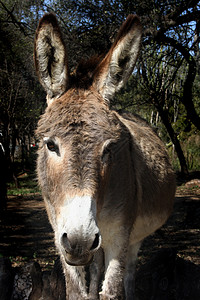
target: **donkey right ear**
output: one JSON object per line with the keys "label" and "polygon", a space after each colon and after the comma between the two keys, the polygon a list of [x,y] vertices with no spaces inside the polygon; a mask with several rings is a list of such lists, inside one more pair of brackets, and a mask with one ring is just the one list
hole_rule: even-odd
{"label": "donkey right ear", "polygon": [[34,47],[34,57],[36,69],[39,79],[42,85],[47,93],[47,99],[52,100],[55,98],[59,98],[67,89],[69,78],[69,74],[67,62],[67,55],[65,47],[57,20],[54,14],[46,14],[40,21],[36,33]]}
{"label": "donkey right ear", "polygon": [[114,43],[108,53],[97,67],[95,71],[94,82],[99,92],[108,104],[113,97],[116,91],[118,91],[124,86],[131,74],[135,65],[137,58],[139,53],[142,33],[142,27],[139,18],[135,15],[129,15],[126,20],[121,27]]}

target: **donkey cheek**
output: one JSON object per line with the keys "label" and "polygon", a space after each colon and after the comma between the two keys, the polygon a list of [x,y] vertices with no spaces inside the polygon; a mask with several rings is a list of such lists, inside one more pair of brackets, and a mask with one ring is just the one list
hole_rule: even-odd
{"label": "donkey cheek", "polygon": [[58,185],[60,187],[62,186],[63,176],[62,174],[64,173],[63,166],[60,164],[56,164],[49,161],[46,168],[47,170],[47,175],[49,188],[52,190],[56,189],[54,188],[58,189]]}

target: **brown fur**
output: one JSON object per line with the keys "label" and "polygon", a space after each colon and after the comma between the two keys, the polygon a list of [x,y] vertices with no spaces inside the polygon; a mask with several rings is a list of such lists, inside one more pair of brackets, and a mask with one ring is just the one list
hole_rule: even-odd
{"label": "brown fur", "polygon": [[[55,232],[55,242],[61,257],[66,280],[67,299],[85,299],[98,300],[121,299],[132,300],[134,296],[134,271],[137,254],[141,241],[164,223],[172,210],[175,187],[174,175],[162,142],[148,125],[141,118],[125,113],[121,115],[109,108],[109,100],[114,94],[127,80],[133,69],[139,51],[141,34],[141,26],[139,20],[136,16],[129,16],[119,32],[116,40],[107,55],[93,58],[86,63],[82,62],[70,76],[67,69],[62,64],[66,58],[62,37],[54,15],[46,15],[40,22],[36,35],[35,48],[35,61],[40,80],[48,95],[48,106],[38,122],[37,136],[41,139],[37,165],[38,177],[50,221]],[[88,289],[85,280],[85,270],[83,266],[90,262],[90,283]],[[49,44],[58,47],[57,52],[51,51],[49,57]],[[47,37],[51,38],[49,43],[42,43]],[[102,288],[100,280],[103,272],[103,279]],[[55,53],[60,53],[60,58],[56,57]],[[50,31],[53,36],[47,36]]]}

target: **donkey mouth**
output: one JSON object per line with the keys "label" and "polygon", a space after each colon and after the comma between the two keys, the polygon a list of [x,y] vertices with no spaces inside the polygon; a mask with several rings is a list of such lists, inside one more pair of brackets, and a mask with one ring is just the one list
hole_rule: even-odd
{"label": "donkey mouth", "polygon": [[74,257],[70,255],[68,256],[69,255],[65,256],[65,260],[68,265],[75,266],[82,266],[89,265],[93,260],[93,256],[95,255],[88,256],[78,257]]}

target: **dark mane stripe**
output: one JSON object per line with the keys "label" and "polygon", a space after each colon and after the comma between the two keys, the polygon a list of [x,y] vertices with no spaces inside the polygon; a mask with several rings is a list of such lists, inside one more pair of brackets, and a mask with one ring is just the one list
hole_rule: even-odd
{"label": "dark mane stripe", "polygon": [[101,62],[103,59],[105,55],[103,54],[101,55],[96,55],[92,57],[87,60],[83,60],[79,63],[77,67],[71,75],[70,81],[70,85],[73,87],[87,89],[93,84],[93,82],[95,71],[97,67]]}

